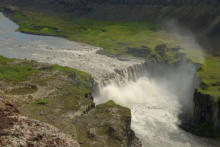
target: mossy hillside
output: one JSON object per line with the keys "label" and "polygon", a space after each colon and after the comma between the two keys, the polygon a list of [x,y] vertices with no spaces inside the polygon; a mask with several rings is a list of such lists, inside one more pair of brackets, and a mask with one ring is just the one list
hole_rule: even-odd
{"label": "mossy hillside", "polygon": [[38,73],[39,71],[31,66],[30,64],[26,64],[26,62],[20,62],[18,63],[14,62],[14,59],[10,59],[0,56],[0,80],[5,80],[11,82],[20,82],[26,80],[31,75]]}
{"label": "mossy hillside", "polygon": [[86,43],[104,48],[105,52],[104,53],[109,55],[128,56],[136,56],[136,53],[129,52],[129,48],[134,48],[142,51],[142,52],[150,50],[152,52],[157,45],[170,42],[172,41],[166,37],[165,37],[164,33],[158,29],[156,25],[148,22],[140,21],[108,21],[94,20],[86,18],[76,18],[74,19],[67,15],[63,14],[39,13],[39,12],[25,10],[13,11],[15,12],[5,13],[13,20],[19,24],[19,31],[28,33],[41,34],[49,35],[62,36],[68,39]]}
{"label": "mossy hillside", "polygon": [[[0,79],[2,84],[0,86],[4,86],[3,91],[6,95],[21,95],[19,96],[31,94],[37,92],[41,88],[52,86],[49,88],[55,88],[56,86],[60,86],[59,88],[64,90],[67,94],[65,94],[69,97],[73,96],[71,97],[78,99],[84,97],[86,93],[91,93],[91,89],[93,80],[91,75],[72,68],[59,66],[59,65],[46,65],[38,63],[34,61],[28,61],[16,59],[11,59],[0,56]],[[63,86],[62,83],[69,83]],[[57,81],[57,85],[55,85],[56,83]],[[36,98],[39,99],[41,98]],[[68,101],[67,104],[68,106]]]}
{"label": "mossy hillside", "polygon": [[15,60],[13,59],[7,58],[3,56],[0,56],[0,63],[2,66],[13,61]]}
{"label": "mossy hillside", "polygon": [[[73,19],[67,15],[62,14],[57,15],[46,13],[39,13],[31,11],[24,10],[20,11],[16,11],[12,13],[5,13],[11,18],[19,24],[19,31],[28,33],[41,34],[49,35],[62,36],[68,39],[82,42],[97,46],[104,48],[104,52],[98,52],[103,54],[124,57],[131,57],[131,56],[143,58],[155,62],[161,62],[174,63],[180,60],[178,56],[177,51],[172,49],[174,41],[169,38],[163,31],[159,30],[157,26],[153,24],[146,22],[140,22],[136,21],[132,22],[126,21],[110,21],[92,20],[87,18],[83,18]],[[162,52],[157,50],[158,46],[164,45],[165,44],[167,45]],[[47,26],[43,25],[47,23]]]}
{"label": "mossy hillside", "polygon": [[192,62],[196,63],[201,64],[201,66],[198,71],[197,74],[200,80],[201,84],[201,86],[197,88],[199,92],[204,94],[208,94],[212,97],[213,97],[215,102],[217,102],[220,98],[220,56],[212,54],[212,53],[199,49],[194,48],[190,49],[189,48],[187,49],[181,49],[180,52],[184,54],[186,58],[191,60]]}
{"label": "mossy hillside", "polygon": [[6,91],[6,94],[16,95],[31,94],[37,91],[38,90],[36,86],[32,86],[28,87],[24,87],[13,89]]}
{"label": "mossy hillside", "polygon": [[215,56],[208,54],[206,54],[204,63],[203,64],[198,74],[200,78],[202,86],[199,89],[200,92],[206,94],[208,94],[212,96],[216,102],[220,99],[220,64],[220,58],[219,56]]}
{"label": "mossy hillside", "polygon": [[[27,78],[32,75],[36,75],[41,72],[40,71],[39,69],[33,67],[34,64],[32,62],[26,61],[21,61],[21,59],[18,63],[18,60],[6,58],[7,57],[0,56],[0,80],[6,80],[6,81],[18,83],[29,79]],[[91,83],[92,78],[89,74],[79,71],[79,70],[67,67],[63,67],[58,65],[53,65],[52,67],[45,71],[52,72],[56,70],[57,71],[65,72],[63,73],[68,74],[75,80],[75,84],[81,87],[88,88],[92,86],[87,83]],[[71,74],[72,72],[72,76]]]}
{"label": "mossy hillside", "polygon": [[[68,76],[74,80],[74,84],[81,88],[90,88],[92,87],[91,82],[93,80],[91,75],[90,75],[86,73],[73,68],[68,67],[64,66],[60,66],[56,64],[52,66],[52,70],[56,70],[58,71],[65,72],[65,73],[70,75]],[[75,74],[70,74],[73,73]],[[50,68],[49,70],[51,70]]]}
{"label": "mossy hillside", "polygon": [[45,99],[37,99],[32,103],[35,104],[44,105],[48,103],[49,102]]}
{"label": "mossy hillside", "polygon": [[123,106],[117,105],[114,101],[110,100],[112,101],[109,101],[103,104],[97,105],[96,109],[96,113],[101,114],[100,116],[103,117],[108,117],[108,115],[110,115],[109,118],[109,120],[112,116],[113,115],[109,112],[112,112],[109,110],[116,108],[121,109],[123,108],[124,110],[123,109],[123,114],[122,116],[124,117],[120,118],[126,120],[126,119],[131,117],[131,114],[129,109],[128,108],[121,107]]}
{"label": "mossy hillside", "polygon": [[[27,61],[15,59],[11,59],[1,57],[0,66],[10,66],[12,68],[18,64],[24,64],[29,66],[33,69],[38,71],[37,73],[31,74],[25,79],[21,81],[10,81],[0,80],[1,96],[14,102],[19,109],[22,115],[28,116],[30,118],[39,120],[53,125],[60,129],[64,132],[73,136],[77,141],[81,143],[81,146],[89,146],[93,142],[95,147],[108,144],[108,146],[120,146],[127,143],[128,137],[127,131],[130,131],[130,121],[131,117],[130,110],[117,105],[112,101],[99,105],[95,108],[91,94],[92,84],[93,80],[89,74],[67,67],[62,67],[58,65],[52,65],[34,62],[35,61]],[[95,134],[90,133],[90,128],[95,128]]]}
{"label": "mossy hillside", "polygon": [[[93,80],[89,74],[68,67],[64,67],[57,65],[53,65],[43,64],[32,61],[27,61],[16,59],[10,59],[0,56],[0,70],[3,66],[8,68],[10,72],[5,72],[1,73],[3,78],[0,80],[1,94],[3,98],[9,99],[14,102],[20,110],[21,114],[29,117],[35,119],[49,123],[57,127],[66,133],[70,134],[74,136],[75,128],[71,120],[68,116],[68,114],[71,114],[83,109],[82,111],[86,110],[86,106],[90,106],[93,104],[92,99],[85,96],[91,93],[91,88]],[[10,76],[14,74],[24,75],[26,76],[21,76],[20,80],[15,80]],[[25,74],[19,73],[23,70],[23,65],[29,66],[27,67],[32,69],[25,71],[24,70]],[[30,71],[28,75],[25,72]],[[32,73],[33,70],[38,72]],[[22,65],[21,67],[17,65]],[[12,72],[13,74],[8,74]]]}
{"label": "mossy hillside", "polygon": [[72,122],[72,117],[77,114],[80,109],[83,111],[78,113],[80,114],[85,110],[81,107],[89,106],[88,107],[92,105],[92,100],[88,98],[86,98],[84,94],[92,92],[88,89],[84,89],[78,88],[69,83],[70,84],[62,84],[62,89],[61,87],[58,91],[57,89],[53,94],[43,98],[39,98],[35,100],[30,101],[30,102],[25,104],[20,107],[21,112],[26,115],[32,118],[49,123],[59,128],[66,133],[73,135],[71,136],[76,136],[75,127]]}
{"label": "mossy hillside", "polygon": [[207,94],[214,98],[214,101],[217,102],[220,98],[220,57],[209,53],[204,51],[201,54],[201,50],[195,50],[197,49],[192,50],[182,50],[183,53],[187,55],[185,56],[194,62],[202,65],[197,73],[197,74],[200,79],[201,85],[202,86],[197,88],[200,93]]}

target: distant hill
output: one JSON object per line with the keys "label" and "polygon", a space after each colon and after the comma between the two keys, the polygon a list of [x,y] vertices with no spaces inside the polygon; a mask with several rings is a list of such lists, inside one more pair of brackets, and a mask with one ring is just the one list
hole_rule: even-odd
{"label": "distant hill", "polygon": [[218,0],[157,0],[30,0],[1,0],[0,5],[9,6],[14,6],[23,8],[27,8],[36,9],[40,11],[46,11],[60,13],[70,13],[73,17],[77,17],[81,16],[98,19],[117,20],[145,20],[153,22],[160,23],[170,19],[174,19],[178,20],[181,24],[185,25],[194,31],[200,41],[205,47],[210,49],[213,52],[219,54],[220,50],[220,44],[218,40],[220,39],[220,1]]}

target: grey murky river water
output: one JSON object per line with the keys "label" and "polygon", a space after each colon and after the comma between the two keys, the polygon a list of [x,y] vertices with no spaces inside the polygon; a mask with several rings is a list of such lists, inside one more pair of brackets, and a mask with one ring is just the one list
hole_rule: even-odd
{"label": "grey murky river water", "polygon": [[8,57],[15,58],[21,58],[32,59],[41,62],[56,64],[59,64],[65,66],[69,66],[90,73],[97,81],[102,78],[105,74],[113,73],[114,69],[118,69],[125,68],[134,64],[142,63],[142,61],[134,59],[129,60],[124,62],[120,61],[115,58],[112,58],[102,55],[95,53],[102,48],[100,48],[72,41],[69,41],[63,38],[50,36],[33,35],[16,32],[16,30],[18,27],[17,25],[7,18],[0,12],[0,51],[1,55]]}

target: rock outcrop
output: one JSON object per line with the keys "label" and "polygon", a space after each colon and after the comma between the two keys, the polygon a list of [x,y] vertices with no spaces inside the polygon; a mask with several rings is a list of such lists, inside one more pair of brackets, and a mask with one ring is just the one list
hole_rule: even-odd
{"label": "rock outcrop", "polygon": [[[131,120],[131,114],[129,109],[117,105],[113,102],[95,106],[91,92],[92,92],[92,84],[93,80],[89,74],[71,68],[35,62],[16,59],[11,60],[1,57],[6,61],[0,64],[3,67],[13,68],[14,66],[19,67],[27,66],[31,69],[38,71],[33,74],[26,75],[27,78],[14,82],[4,79],[0,79],[0,92],[2,97],[14,103],[18,110],[10,103],[0,103],[0,136],[1,144],[6,145],[7,141],[11,141],[12,147],[14,142],[24,146],[38,146],[68,146],[74,138],[83,147],[92,147],[105,146],[109,147],[134,146],[140,147],[140,143],[130,126]],[[61,131],[59,131],[50,125],[53,125]],[[19,109],[21,115],[17,114]],[[66,138],[63,133],[68,134]],[[10,136],[17,136],[14,138]],[[68,137],[69,134],[72,137]]]}
{"label": "rock outcrop", "polygon": [[78,126],[77,130],[79,137],[78,135],[78,140],[81,145],[86,147],[89,146],[94,146],[94,147],[98,146],[121,147],[119,146],[134,147],[140,147],[141,145],[140,141],[137,138],[134,133],[130,128],[131,122],[131,113],[129,109],[123,107],[116,104],[112,101],[108,102],[97,106],[97,107],[86,114],[75,119],[74,123]]}
{"label": "rock outcrop", "polygon": [[204,136],[213,137],[220,136],[219,129],[220,131],[220,102],[219,100],[216,102],[213,97],[208,94],[204,94],[202,93],[197,89],[196,88],[194,95],[194,126],[193,130],[194,132]]}
{"label": "rock outcrop", "polygon": [[65,134],[64,134],[56,128],[48,124],[44,123],[34,120],[28,118],[20,115],[18,110],[12,103],[7,100],[3,99],[0,98],[0,121],[1,119],[0,126],[0,146],[50,146],[75,147],[79,147],[79,144],[71,137]]}

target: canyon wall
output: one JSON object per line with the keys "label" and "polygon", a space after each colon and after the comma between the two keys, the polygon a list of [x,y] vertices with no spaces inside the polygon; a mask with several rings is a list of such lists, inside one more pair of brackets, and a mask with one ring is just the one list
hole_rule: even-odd
{"label": "canyon wall", "polygon": [[215,101],[215,99],[211,96],[210,95],[201,93],[199,90],[195,90],[194,97],[194,126],[193,130],[194,132],[199,134],[200,135],[211,137],[215,137],[220,135],[219,131],[220,129],[220,101]]}
{"label": "canyon wall", "polygon": [[[109,84],[113,82],[119,85],[121,85],[129,81],[137,81],[138,78],[146,76],[155,80],[156,78],[160,82],[162,81],[160,80],[171,81],[166,85],[170,88],[174,90],[171,91],[179,97],[179,102],[181,105],[181,114],[179,114],[179,117],[182,122],[181,127],[191,132],[193,132],[199,135],[210,137],[214,137],[219,136],[220,124],[220,101],[215,101],[214,97],[210,96],[211,95],[201,93],[196,87],[199,87],[199,80],[196,73],[200,66],[199,64],[194,64],[187,60],[174,64],[146,62],[139,64],[120,70],[116,70],[115,73],[110,74],[104,78],[101,85],[104,86]],[[189,80],[192,83],[188,83],[188,91],[182,89],[185,84],[181,79],[177,80],[179,76],[185,81]],[[174,87],[176,83],[181,83],[181,86]],[[182,71],[181,75],[178,74]]]}

